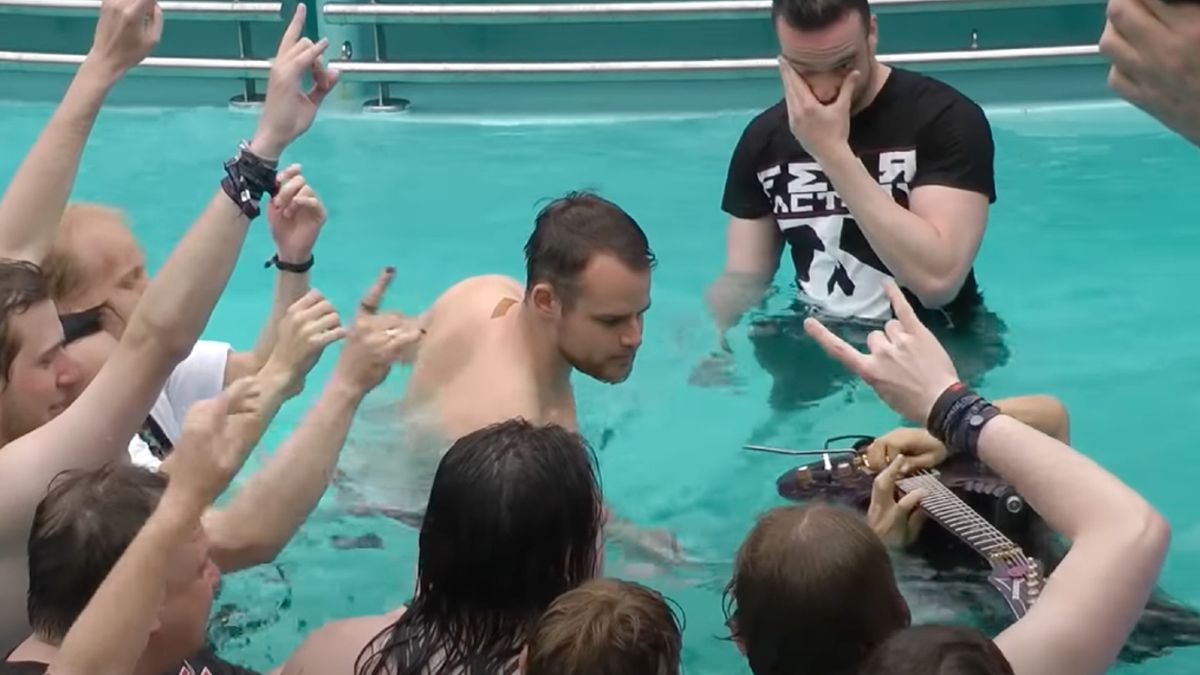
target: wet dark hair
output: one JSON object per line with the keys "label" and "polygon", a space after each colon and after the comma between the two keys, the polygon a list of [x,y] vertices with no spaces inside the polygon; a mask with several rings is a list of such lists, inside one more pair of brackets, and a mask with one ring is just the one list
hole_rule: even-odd
{"label": "wet dark hair", "polygon": [[167,484],[167,476],[126,464],[111,464],[97,470],[64,472],[55,479],[36,509],[28,543],[28,562],[29,582],[27,598],[28,617],[35,634],[54,644],[63,638],[157,506]]}
{"label": "wet dark hair", "polygon": [[909,610],[898,589],[886,547],[857,512],[821,503],[811,505],[779,507],[763,514],[737,552],[733,577],[726,590],[726,616],[733,635],[741,642],[754,675],[792,675],[800,664],[805,675],[846,675],[856,671],[875,647],[910,622]]}
{"label": "wet dark hair", "polygon": [[647,236],[634,219],[614,203],[588,192],[573,192],[548,204],[536,217],[534,231],[525,245],[527,294],[537,283],[550,282],[565,304],[569,306],[578,293],[578,278],[592,258],[600,253],[614,256],[631,269],[641,271],[652,269],[657,260],[649,245]]}
{"label": "wet dark hair", "polygon": [[12,317],[26,312],[34,305],[50,299],[49,289],[40,267],[32,262],[0,258],[0,371],[6,383],[11,376],[12,364],[21,346],[16,336],[11,323]]}
{"label": "wet dark hair", "polygon": [[859,675],[1013,675],[1014,671],[1004,655],[992,641],[977,630],[960,626],[936,625],[925,625],[908,628],[898,632],[876,648],[861,671]]}
{"label": "wet dark hair", "polygon": [[455,442],[437,468],[419,539],[417,592],[403,616],[373,639],[360,653],[354,668],[359,675],[446,675],[460,672],[470,675],[505,673],[517,657],[531,630],[554,599],[595,576],[603,506],[592,450],[580,436],[557,426],[536,426],[517,418],[473,432]]}
{"label": "wet dark hair", "polygon": [[801,31],[812,31],[821,30],[838,22],[849,12],[859,12],[865,25],[869,24],[871,15],[868,0],[772,0],[772,20],[776,21],[781,18],[793,29]]}

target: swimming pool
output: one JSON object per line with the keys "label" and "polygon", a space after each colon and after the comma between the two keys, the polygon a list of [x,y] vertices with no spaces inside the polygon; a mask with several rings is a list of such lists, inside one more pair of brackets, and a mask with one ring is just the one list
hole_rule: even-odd
{"label": "swimming pool", "polygon": [[[733,645],[717,640],[723,634],[720,595],[734,550],[757,513],[778,503],[773,479],[794,462],[739,450],[755,430],[774,429],[768,440],[781,445],[812,447],[840,433],[883,433],[897,418],[862,387],[786,418],[772,420],[766,401],[770,381],[755,364],[743,328],[733,340],[744,385],[737,391],[690,388],[688,372],[713,344],[700,293],[721,265],[725,219],[718,209],[728,155],[751,112],[708,116],[516,123],[448,123],[421,119],[326,115],[291,152],[330,206],[332,217],[319,245],[314,283],[348,313],[379,267],[392,263],[400,269],[388,305],[416,311],[462,276],[483,272],[521,273],[520,249],[540,200],[580,187],[595,188],[627,208],[646,228],[659,258],[645,345],[632,379],[616,388],[577,378],[582,429],[595,443],[607,430],[610,440],[599,453],[606,494],[617,508],[642,523],[671,527],[707,565],[648,578],[683,607],[687,619],[685,658],[689,675],[747,672]],[[1189,506],[1199,472],[1191,455],[1200,391],[1192,385],[1200,367],[1200,311],[1187,299],[1200,285],[1200,268],[1188,254],[1200,249],[1200,215],[1188,195],[1200,173],[1200,154],[1125,105],[990,110],[997,140],[999,197],[977,269],[990,306],[1008,322],[1009,362],[988,376],[985,391],[995,397],[1046,390],[1062,397],[1072,410],[1076,444],[1147,496],[1171,521],[1176,536],[1161,583],[1175,598],[1200,606],[1200,578],[1187,572],[1200,564],[1200,515]],[[413,581],[416,533],[390,520],[344,516],[331,493],[274,566],[229,577],[215,610],[238,630],[222,632],[226,658],[262,669],[279,665],[306,632],[335,617],[384,611],[406,600]],[[104,112],[90,143],[74,198],[125,205],[155,268],[216,187],[221,161],[253,128],[253,117],[218,109],[112,109]],[[258,224],[205,336],[250,346],[269,304],[272,275],[260,265],[273,251],[263,222]],[[49,106],[0,104],[0,183],[5,183],[50,112]],[[310,379],[310,390],[283,411],[263,447],[272,448],[294,425],[334,360],[331,352]],[[1194,673],[1200,665],[1200,650],[1192,648],[1118,673]],[[379,425],[357,425],[347,459],[352,464]],[[380,548],[339,549],[332,538],[377,535]],[[402,388],[403,377],[394,376],[367,406],[384,406]],[[645,565],[624,566],[615,551],[608,570],[613,575],[646,574]],[[918,598],[915,619],[939,617],[938,607]],[[387,476],[386,457],[375,453],[377,475]]]}

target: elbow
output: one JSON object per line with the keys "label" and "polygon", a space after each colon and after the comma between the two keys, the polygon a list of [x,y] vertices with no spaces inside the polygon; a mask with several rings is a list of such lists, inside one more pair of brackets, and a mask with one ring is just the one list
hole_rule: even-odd
{"label": "elbow", "polygon": [[965,280],[965,276],[954,274],[930,274],[914,279],[909,283],[905,284],[926,309],[935,309],[945,306],[954,300],[960,291]]}
{"label": "elbow", "polygon": [[175,326],[156,323],[135,315],[128,328],[122,336],[122,341],[138,353],[153,353],[159,355],[175,364],[180,363],[188,357],[195,346],[196,336],[185,331],[181,331]]}
{"label": "elbow", "polygon": [[274,562],[285,547],[286,541],[278,541],[254,532],[247,531],[235,533],[226,533],[219,542],[212,541],[212,557],[224,574]]}
{"label": "elbow", "polygon": [[1157,562],[1161,566],[1169,546],[1172,536],[1170,524],[1163,515],[1147,503],[1141,516],[1138,526],[1140,535],[1135,545],[1144,550],[1146,555]]}

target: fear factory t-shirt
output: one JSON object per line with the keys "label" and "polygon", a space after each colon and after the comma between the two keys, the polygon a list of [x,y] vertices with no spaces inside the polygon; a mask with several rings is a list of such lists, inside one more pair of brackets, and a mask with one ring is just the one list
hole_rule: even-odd
{"label": "fear factory t-shirt", "polygon": [[[754,220],[772,215],[791,251],[801,300],[811,308],[833,316],[879,319],[891,318],[891,309],[883,290],[883,281],[892,278],[825,174],[790,131],[786,103],[782,101],[755,118],[744,131],[731,159],[722,206],[731,216]],[[996,200],[993,169],[994,147],[990,126],[980,107],[950,86],[914,72],[894,68],[873,102],[852,118],[849,142],[853,152],[897,203],[907,208],[911,191],[923,185],[941,185],[982,193],[992,202]],[[951,317],[980,303],[973,270],[956,298],[941,309]],[[921,310],[911,293],[908,298]]]}

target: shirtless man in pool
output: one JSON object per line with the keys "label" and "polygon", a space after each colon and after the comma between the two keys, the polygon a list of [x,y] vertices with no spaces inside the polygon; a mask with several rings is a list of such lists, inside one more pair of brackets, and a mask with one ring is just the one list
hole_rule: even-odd
{"label": "shirtless man in pool", "polygon": [[[387,490],[391,499],[413,489],[404,506],[388,510],[398,519],[411,523],[423,507],[437,462],[453,440],[488,425],[519,416],[539,425],[552,423],[578,431],[576,408],[570,377],[576,369],[600,381],[616,384],[629,378],[643,336],[643,317],[650,306],[651,272],[656,260],[644,232],[630,216],[613,203],[590,193],[572,193],[547,205],[536,217],[534,230],[525,247],[526,284],[500,274],[471,277],[449,288],[419,318],[388,312],[399,327],[415,321],[426,334],[401,360],[414,364],[402,405],[411,462],[402,472],[402,481],[417,483]],[[612,538],[655,560],[679,560],[678,542],[664,530],[643,530],[610,515],[607,531]]]}
{"label": "shirtless man in pool", "polygon": [[655,260],[645,235],[635,221],[616,205],[592,194],[571,194],[548,205],[537,216],[534,231],[525,247],[527,276],[525,285],[510,277],[491,275],[472,277],[449,288],[421,317],[396,321],[418,321],[426,335],[407,357],[414,365],[403,403],[407,421],[417,434],[432,434],[450,441],[487,425],[520,416],[538,424],[554,423],[577,431],[575,402],[570,378],[574,369],[613,385],[629,377],[643,334],[643,316],[650,306],[650,279]]}

